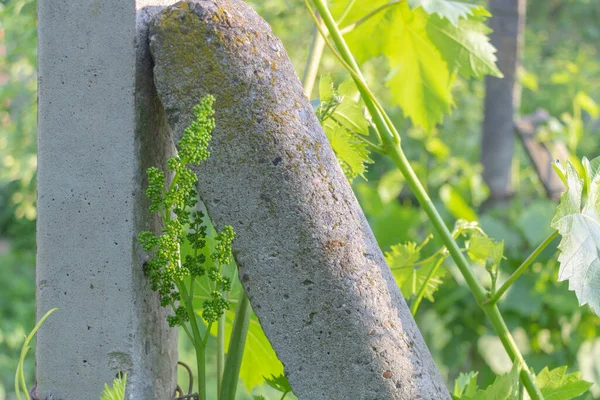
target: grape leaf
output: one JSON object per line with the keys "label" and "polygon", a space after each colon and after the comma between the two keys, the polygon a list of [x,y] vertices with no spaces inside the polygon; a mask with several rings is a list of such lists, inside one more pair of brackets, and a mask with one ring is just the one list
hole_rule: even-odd
{"label": "grape leaf", "polygon": [[101,400],[124,400],[125,396],[125,389],[127,381],[127,376],[125,373],[122,377],[118,377],[113,380],[113,386],[109,387],[105,382],[104,390],[101,396]]}
{"label": "grape leaf", "polygon": [[518,380],[519,370],[516,362],[509,373],[497,376],[494,382],[484,390],[480,390],[472,395],[468,395],[458,398],[462,400],[518,400],[519,394],[519,382]]}
{"label": "grape leaf", "polygon": [[359,175],[363,176],[366,169],[366,163],[371,163],[372,161],[369,157],[369,151],[366,144],[357,139],[343,127],[339,125],[335,125],[330,128],[325,129],[326,134],[345,174],[351,179]]}
{"label": "grape leaf", "polygon": [[474,77],[481,80],[486,74],[499,77],[503,76],[496,64],[496,50],[491,44],[487,35],[492,31],[485,25],[484,20],[489,14],[484,8],[478,7],[474,13],[475,17],[452,24],[446,20],[435,15],[430,17],[427,26],[427,32],[430,39],[439,50],[451,71],[456,71],[462,76],[466,78]]}
{"label": "grape leaf", "polygon": [[465,396],[473,396],[477,391],[478,387],[477,383],[477,379],[478,373],[472,371],[466,374],[461,372],[458,377],[455,381],[454,389],[452,395],[459,398],[464,395]]}
{"label": "grape leaf", "polygon": [[[559,259],[560,265],[558,281],[569,280],[569,289],[575,291],[580,305],[589,304],[594,310],[596,314],[600,315],[600,183],[600,158],[594,159],[591,163],[584,157],[583,162],[585,171],[584,176],[580,176],[574,166],[568,161],[566,168],[566,182],[567,190],[562,194],[560,203],[551,224],[552,227],[558,230],[562,238],[558,247],[560,251]],[[587,190],[587,199],[582,199],[585,186]],[[582,200],[584,204],[581,209]]]}
{"label": "grape leaf", "polygon": [[581,395],[587,391],[593,384],[581,379],[581,373],[577,372],[566,374],[567,365],[549,371],[547,366],[536,376],[536,384],[541,391],[545,400],[569,400]]}
{"label": "grape leaf", "polygon": [[503,257],[504,246],[504,242],[498,242],[484,234],[476,231],[476,232],[472,234],[468,242],[468,253],[470,258],[474,261],[483,266],[486,266],[489,262],[494,265],[499,265]]}
{"label": "grape leaf", "polygon": [[277,376],[273,375],[269,378],[265,377],[266,383],[271,387],[285,394],[293,391],[285,375],[281,374]]}
{"label": "grape leaf", "polygon": [[[450,112],[454,103],[451,93],[451,86],[456,71],[464,76],[481,78],[486,74],[502,76],[495,65],[494,47],[490,44],[486,35],[490,31],[483,22],[490,14],[482,7],[460,2],[445,0],[412,0],[388,7],[371,15],[374,11],[389,2],[385,0],[356,0],[352,5],[341,24],[342,29],[367,15],[371,16],[344,36],[355,56],[361,63],[381,55],[385,57],[390,70],[386,83],[392,93],[392,99],[415,124],[429,130],[442,120],[443,116]],[[340,17],[348,3],[344,1],[332,1],[331,8],[335,17]]]}
{"label": "grape leaf", "polygon": [[[360,25],[359,29],[355,29],[351,31],[344,36],[354,55],[359,62],[363,62],[374,57],[381,55],[382,47],[382,40],[370,40],[375,35],[379,35],[380,24],[389,18],[387,12],[379,12],[374,14]],[[389,0],[356,0],[352,5],[343,21],[340,21],[340,27],[344,27],[357,21],[368,14],[389,2]],[[330,6],[330,10],[337,21],[348,4],[348,0],[332,0]]]}
{"label": "grape leaf", "polygon": [[446,19],[455,26],[458,25],[460,18],[465,19],[473,14],[473,10],[478,8],[479,6],[472,4],[446,0],[408,0],[408,3],[413,10],[418,7],[422,7],[428,14],[436,14],[441,18]]}
{"label": "grape leaf", "polygon": [[359,175],[364,177],[367,168],[366,164],[374,162],[369,158],[370,152],[367,144],[359,139],[358,135],[368,135],[368,122],[363,111],[363,106],[357,89],[351,80],[346,80],[335,90],[331,76],[325,75],[320,78],[319,87],[321,103],[316,113],[321,117],[324,131],[346,175],[351,179]]}
{"label": "grape leaf", "polygon": [[[414,242],[409,242],[391,246],[390,251],[385,253],[385,257],[386,261],[390,267],[397,283],[404,297],[409,299],[418,292],[424,283],[430,271],[434,266],[434,263],[421,264],[415,265],[420,259],[420,252],[425,243],[419,246]],[[442,267],[437,269],[427,284],[424,294],[425,298],[432,302],[434,301],[433,295],[437,290],[442,282],[446,271]]]}
{"label": "grape leaf", "polygon": [[402,3],[391,11],[391,25],[381,29],[388,34],[385,39],[384,52],[391,70],[386,84],[390,88],[393,100],[401,107],[403,111],[414,123],[428,130],[441,121],[444,114],[449,113],[454,103],[450,92],[451,86],[450,74],[447,65],[436,46],[432,43],[427,34],[427,26],[428,16],[419,9],[411,11],[406,3]]}
{"label": "grape leaf", "polygon": [[440,198],[444,205],[453,216],[459,219],[474,221],[478,219],[475,210],[473,210],[457,190],[452,186],[448,184],[443,184],[440,189]]}
{"label": "grape leaf", "polygon": [[360,93],[352,79],[347,79],[338,86],[337,91],[338,95],[341,96],[342,100],[335,110],[334,116],[336,120],[349,129],[354,132],[359,133],[364,135],[368,135],[369,121],[365,118],[364,105]]}
{"label": "grape leaf", "polygon": [[331,102],[333,99],[335,93],[333,81],[330,74],[325,74],[320,77],[319,84],[319,96],[320,102]]}

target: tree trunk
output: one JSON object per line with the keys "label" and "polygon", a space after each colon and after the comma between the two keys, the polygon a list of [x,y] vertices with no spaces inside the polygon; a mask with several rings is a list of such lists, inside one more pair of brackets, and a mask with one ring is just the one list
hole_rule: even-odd
{"label": "tree trunk", "polygon": [[210,148],[212,156],[197,170],[200,194],[216,227],[232,224],[237,233],[233,249],[242,283],[269,339],[285,367],[286,375],[299,398],[311,400],[360,399],[449,399],[449,395],[361,210],[314,113],[282,45],[265,22],[241,0],[198,0],[178,3],[159,14],[151,27],[150,45],[155,64],[155,84],[177,141],[192,118],[191,109],[206,93],[216,96],[216,126]]}
{"label": "tree trunk", "polygon": [[512,192],[511,175],[511,168],[514,149],[514,115],[518,112],[520,101],[520,86],[517,82],[517,70],[519,66],[525,20],[525,14],[526,0],[489,0],[489,6],[493,16],[490,21],[490,26],[493,30],[491,37],[491,42],[498,50],[498,65],[505,78],[486,77],[485,113],[481,149],[481,161],[484,167],[483,177],[490,190],[490,200],[494,202],[503,200],[511,196]]}

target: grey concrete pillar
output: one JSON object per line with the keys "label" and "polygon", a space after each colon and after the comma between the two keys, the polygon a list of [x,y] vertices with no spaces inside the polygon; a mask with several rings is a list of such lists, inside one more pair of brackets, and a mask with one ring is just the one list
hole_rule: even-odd
{"label": "grey concrete pillar", "polygon": [[169,0],[39,0],[39,135],[38,150],[37,309],[39,317],[52,307],[60,308],[45,323],[37,337],[37,395],[41,400],[51,394],[53,399],[99,399],[104,383],[112,381],[118,371],[128,372],[128,399],[170,399],[176,386],[176,332],[166,326],[165,313],[149,288],[142,271],[142,253],[136,239],[138,231],[157,228],[158,221],[149,219],[144,193],[146,168],[164,160],[172,150],[172,141],[165,132],[163,112],[155,96],[147,47],[147,21],[159,6],[174,2]]}
{"label": "grey concrete pillar", "polygon": [[484,116],[480,159],[484,168],[483,177],[490,190],[490,200],[488,204],[501,204],[511,197],[513,192],[511,176],[515,137],[515,116],[519,110],[521,88],[517,78],[517,74],[520,63],[524,37],[526,0],[488,0],[489,8],[493,15],[489,24],[493,31],[490,37],[491,43],[497,48],[498,66],[504,76],[503,78],[487,76],[485,80],[486,90]]}

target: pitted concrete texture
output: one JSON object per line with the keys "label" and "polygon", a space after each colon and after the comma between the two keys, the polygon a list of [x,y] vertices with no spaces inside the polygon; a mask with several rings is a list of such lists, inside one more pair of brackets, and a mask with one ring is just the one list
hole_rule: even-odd
{"label": "pitted concrete texture", "polygon": [[172,141],[164,128],[164,115],[153,86],[147,42],[147,22],[159,8],[173,2],[165,0],[96,0],[92,1],[48,0],[39,2],[39,109],[37,259],[37,309],[39,318],[50,308],[58,308],[39,331],[37,338],[37,396],[42,399],[51,394],[54,400],[99,399],[104,383],[111,382],[118,371],[128,372],[128,399],[170,399],[176,386],[176,331],[167,326],[165,313],[142,273],[142,253],[136,238],[139,230],[158,229],[158,221],[149,218],[144,192],[145,168],[164,161],[173,151]]}
{"label": "pitted concrete texture", "polygon": [[241,0],[197,0],[179,3],[158,14],[150,27],[150,47],[155,64],[154,73],[157,90],[177,140],[192,119],[191,109],[206,93],[216,96],[216,129],[209,149],[212,155],[197,171],[201,196],[218,228],[230,223],[238,233],[233,245],[240,277],[264,329],[282,362],[295,394],[306,400],[334,400],[449,399],[449,395],[352,191],[321,128],[282,45],[265,22]]}

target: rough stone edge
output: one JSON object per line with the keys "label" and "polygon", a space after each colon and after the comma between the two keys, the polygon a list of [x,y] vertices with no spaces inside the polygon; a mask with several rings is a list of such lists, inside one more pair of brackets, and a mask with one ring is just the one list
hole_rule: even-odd
{"label": "rough stone edge", "polygon": [[[177,4],[161,13],[151,26],[151,49],[155,62],[155,82],[176,138],[181,137],[183,128],[191,121],[191,108],[207,91],[216,96],[217,127],[211,147],[212,156],[198,171],[200,193],[216,226],[232,224],[239,234],[233,246],[243,284],[266,333],[286,368],[286,374],[300,399],[448,399],[449,395],[354,196],[317,121],[280,41],[273,36],[268,25],[241,1],[196,0]],[[334,226],[321,225],[339,213],[334,224],[345,225],[336,234]],[[348,272],[343,263],[354,263]],[[280,165],[287,171],[272,171]],[[339,332],[347,328],[348,335]]]}

